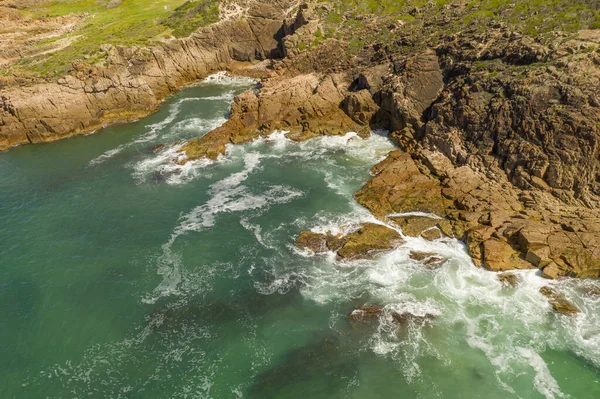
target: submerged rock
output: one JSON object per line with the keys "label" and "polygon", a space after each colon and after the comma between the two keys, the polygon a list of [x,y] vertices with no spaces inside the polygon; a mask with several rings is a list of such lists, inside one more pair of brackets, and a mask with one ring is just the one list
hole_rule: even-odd
{"label": "submerged rock", "polygon": [[378,305],[362,305],[355,308],[352,313],[347,318],[352,322],[371,321],[378,318],[382,315],[384,308]]}
{"label": "submerged rock", "polygon": [[508,287],[513,287],[513,288],[517,286],[520,280],[518,276],[512,273],[500,273],[502,274],[497,274],[497,279],[501,282],[503,286]]}
{"label": "submerged rock", "polygon": [[[383,317],[385,317],[384,308],[383,306],[375,305],[362,305],[356,307],[348,317],[351,323],[358,322],[372,322],[378,320]],[[436,316],[427,312],[423,315],[417,315],[408,311],[397,312],[396,310],[391,313],[391,318],[395,324],[396,323],[402,327],[407,327],[412,323],[420,325],[430,325],[435,320]]]}
{"label": "submerged rock", "polygon": [[160,152],[164,149],[166,145],[161,143],[162,144],[158,144],[151,146],[148,150],[148,151],[155,154]]}
{"label": "submerged rock", "polygon": [[549,303],[550,303],[555,311],[559,313],[572,316],[580,312],[580,309],[572,302],[567,299],[566,298],[563,293],[558,292],[557,290],[548,286],[544,286],[540,288],[539,292],[547,298]]}
{"label": "submerged rock", "polygon": [[297,388],[298,384],[310,381],[310,385],[304,384],[302,396],[311,395],[334,397],[339,388],[346,385],[344,377],[354,374],[359,366],[353,350],[343,347],[340,338],[335,335],[320,337],[309,343],[285,354],[271,363],[271,367],[257,375],[248,390],[248,398],[277,398],[290,397],[292,392]]}
{"label": "submerged rock", "polygon": [[589,286],[587,287],[582,287],[581,289],[584,294],[585,295],[596,298],[600,297],[600,287],[596,286]]}
{"label": "submerged rock", "polygon": [[432,269],[436,269],[441,267],[447,260],[447,259],[439,255],[434,253],[415,251],[411,251],[409,255],[410,258],[421,263],[428,268]]}
{"label": "submerged rock", "polygon": [[422,325],[428,325],[432,324],[436,317],[435,315],[427,313],[423,315],[416,315],[410,312],[404,312],[400,313],[398,312],[393,312],[392,315],[393,320],[402,326],[407,326],[411,323]]}

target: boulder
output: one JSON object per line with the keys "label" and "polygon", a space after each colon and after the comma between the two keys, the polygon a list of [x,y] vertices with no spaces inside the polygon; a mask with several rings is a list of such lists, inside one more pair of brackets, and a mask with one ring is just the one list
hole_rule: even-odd
{"label": "boulder", "polygon": [[411,324],[415,324],[423,326],[427,325],[431,325],[435,319],[435,315],[427,313],[423,315],[416,315],[410,312],[393,312],[392,317],[395,322],[404,327],[406,327]]}
{"label": "boulder", "polygon": [[347,235],[342,238],[343,243],[337,253],[338,259],[349,260],[371,258],[375,253],[392,249],[398,245],[402,244],[403,240],[398,232],[383,225],[370,223],[365,223],[359,229],[354,232]]}
{"label": "boulder", "polygon": [[348,317],[351,322],[356,322],[371,321],[379,318],[382,314],[384,309],[382,306],[374,305],[362,305],[356,307]]}
{"label": "boulder", "polygon": [[553,288],[548,286],[544,286],[540,288],[539,292],[548,299],[548,301],[556,312],[567,315],[572,316],[580,312],[580,309],[573,303],[567,299],[564,295]]}
{"label": "boulder", "polygon": [[422,263],[426,267],[430,269],[436,269],[442,266],[447,260],[447,259],[439,255],[434,253],[415,251],[410,251],[409,257],[414,260]]}
{"label": "boulder", "polygon": [[507,287],[511,287],[513,288],[517,286],[520,280],[518,276],[512,273],[499,273],[501,274],[497,274],[497,278],[501,283],[503,286]]}
{"label": "boulder", "polygon": [[317,254],[326,252],[328,251],[327,242],[327,235],[308,231],[304,231],[299,234],[296,240],[295,244],[297,247],[307,249]]}

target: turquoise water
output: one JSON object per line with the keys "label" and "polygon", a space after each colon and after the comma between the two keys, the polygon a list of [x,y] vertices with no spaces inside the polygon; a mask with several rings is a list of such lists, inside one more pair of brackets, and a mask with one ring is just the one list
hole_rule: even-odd
{"label": "turquoise water", "polygon": [[[555,315],[537,289],[546,282],[531,272],[519,272],[522,283],[515,289],[501,287],[494,274],[474,267],[459,241],[408,239],[406,244],[373,260],[341,263],[331,254],[316,256],[296,250],[292,243],[300,230],[348,229],[372,218],[353,201],[352,194],[369,179],[369,168],[393,148],[384,136],[375,134],[365,141],[352,134],[343,137],[319,138],[300,144],[289,142],[279,132],[256,142],[229,148],[228,155],[215,162],[194,162],[182,168],[172,163],[178,144],[150,150],[152,146],[196,137],[224,122],[233,95],[250,87],[252,82],[217,75],[170,98],[157,114],[128,125],[108,128],[97,134],[44,145],[24,146],[0,155],[0,397],[5,398],[501,398],[600,398],[600,298],[591,293],[597,282],[565,281],[553,283],[584,310],[575,318]],[[347,318],[355,306],[366,303],[385,305],[384,317],[378,322],[352,325]],[[411,249],[432,251],[448,259],[441,269],[431,270],[407,257]],[[436,315],[431,325],[397,325],[390,315],[394,311]]]}

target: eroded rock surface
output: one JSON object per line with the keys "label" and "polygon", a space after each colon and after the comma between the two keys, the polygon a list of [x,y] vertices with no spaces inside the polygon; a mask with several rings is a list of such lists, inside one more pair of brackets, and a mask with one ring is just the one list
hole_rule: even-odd
{"label": "eroded rock surface", "polygon": [[322,253],[330,250],[336,252],[338,260],[344,260],[367,259],[380,252],[390,250],[403,243],[401,236],[397,231],[380,224],[370,223],[364,223],[357,229],[345,235],[334,235],[330,233],[324,234],[305,231],[300,233],[296,241],[296,245],[301,248],[309,249],[315,253]]}
{"label": "eroded rock surface", "polygon": [[571,316],[576,314],[580,312],[580,309],[573,303],[567,299],[564,295],[553,288],[548,286],[540,287],[540,293],[548,299],[548,301],[554,310],[559,313]]}
{"label": "eroded rock surface", "polygon": [[[4,89],[0,98],[0,150],[19,143],[48,141],[93,129],[107,122],[130,120],[155,109],[160,99],[177,88],[222,68],[235,68],[236,63],[283,57],[254,70],[262,79],[259,88],[236,96],[228,123],[182,146],[178,163],[203,157],[214,158],[225,152],[226,145],[246,142],[277,129],[289,131],[288,138],[301,141],[318,135],[335,135],[353,131],[366,136],[373,128],[385,128],[399,148],[372,169],[373,177],[354,197],[381,220],[398,222],[406,235],[435,239],[446,236],[464,240],[475,263],[494,271],[539,268],[545,277],[600,277],[600,69],[600,31],[590,30],[568,37],[559,33],[544,40],[528,37],[501,24],[480,33],[468,30],[425,38],[423,33],[394,28],[394,35],[411,50],[403,53],[374,43],[362,50],[368,55],[349,59],[345,50],[348,43],[332,38],[319,37],[324,6],[313,2],[294,8],[291,1],[256,3],[239,18],[227,18],[217,24],[201,29],[187,39],[175,40],[152,49],[104,47],[111,66],[101,71],[81,63],[74,74],[58,81],[17,88]],[[345,241],[328,237],[306,243],[314,250],[335,250],[340,258],[362,257],[365,251],[387,249],[398,234],[369,227]],[[392,216],[409,212],[422,212],[436,214],[441,219]],[[459,7],[441,11],[449,21],[465,12]],[[302,51],[299,44],[311,43],[310,50]]]}
{"label": "eroded rock surface", "polygon": [[73,73],[55,81],[2,88],[0,99],[0,151],[19,144],[46,142],[94,130],[107,124],[134,120],[155,111],[161,100],[182,86],[198,80],[213,72],[221,70],[236,70],[245,63],[281,56],[281,40],[291,1],[280,1],[266,4],[254,4],[247,10],[245,18],[225,21],[199,29],[188,38],[171,40],[149,48],[103,45],[102,49],[107,59],[107,67],[94,67],[83,62],[74,65]]}

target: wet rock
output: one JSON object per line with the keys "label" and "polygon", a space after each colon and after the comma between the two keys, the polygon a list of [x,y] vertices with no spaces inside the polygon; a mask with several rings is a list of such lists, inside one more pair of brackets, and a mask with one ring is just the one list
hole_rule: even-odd
{"label": "wet rock", "polygon": [[573,303],[566,298],[563,293],[558,292],[557,290],[548,286],[544,286],[540,288],[539,292],[546,297],[554,310],[559,313],[572,316],[580,312],[580,309]]}
{"label": "wet rock", "polygon": [[427,313],[423,315],[416,315],[412,313],[408,312],[393,312],[392,317],[395,322],[405,327],[412,323],[424,326],[425,325],[431,325],[437,316]]}
{"label": "wet rock", "polygon": [[384,217],[392,213],[419,212],[433,213],[439,215],[445,215],[447,201],[441,196],[441,187],[438,181],[422,173],[410,155],[401,151],[392,151],[386,159],[373,167],[372,171],[375,176],[362,188],[355,195],[356,200],[372,212],[375,216]]}
{"label": "wet rock", "polygon": [[430,228],[426,230],[421,233],[421,237],[425,239],[425,240],[432,241],[437,240],[443,237],[443,236],[440,230],[436,227],[432,228]]}
{"label": "wet rock", "polygon": [[409,255],[410,258],[421,263],[428,268],[432,269],[436,269],[442,266],[447,260],[447,259],[441,256],[434,253],[415,251],[411,251]]}
{"label": "wet rock", "polygon": [[542,277],[549,279],[555,279],[560,276],[562,272],[558,265],[554,262],[553,262],[543,268],[542,271]]}
{"label": "wet rock", "polygon": [[410,216],[406,217],[392,217],[391,219],[400,226],[404,235],[413,237],[417,237],[427,230],[433,227],[437,226],[437,219],[427,217]]}
{"label": "wet rock", "polygon": [[358,230],[343,237],[343,243],[340,249],[337,251],[338,259],[348,260],[357,259],[363,259],[372,257],[375,253],[392,249],[403,242],[402,238],[398,232],[383,225],[367,223],[361,226]]}
{"label": "wet rock", "polygon": [[151,177],[152,181],[159,182],[165,181],[171,177],[172,176],[176,176],[182,174],[181,170],[173,170],[169,171],[154,171],[151,175]]}
{"label": "wet rock", "polygon": [[232,106],[230,119],[222,126],[200,138],[192,140],[179,150],[187,156],[185,162],[203,157],[214,158],[224,153],[226,144],[231,143],[238,144],[256,139],[262,132],[269,134],[276,130],[286,130],[290,139],[299,141],[320,135],[342,135],[350,131],[355,131],[360,135],[369,135],[369,129],[362,126],[367,122],[357,123],[342,110],[341,104],[346,96],[345,88],[350,84],[342,74],[330,75],[323,77],[313,73],[295,76],[291,78],[271,79],[263,82],[258,94],[251,90],[241,94],[235,98]]}
{"label": "wet rock", "polygon": [[147,150],[150,152],[155,154],[160,152],[164,149],[166,145],[164,144],[157,144],[152,146]]}
{"label": "wet rock", "polygon": [[308,249],[317,254],[319,253],[323,253],[328,251],[327,242],[327,235],[308,231],[303,231],[297,238],[295,243],[297,247],[302,248]]}
{"label": "wet rock", "polygon": [[352,313],[347,317],[352,322],[371,321],[378,318],[382,315],[384,309],[382,306],[374,305],[362,305],[355,308]]}
{"label": "wet rock", "polygon": [[398,245],[402,244],[403,240],[398,232],[386,226],[372,223],[366,223],[361,225],[358,229],[345,235],[335,235],[329,232],[325,234],[304,231],[300,233],[296,240],[296,246],[308,249],[316,253],[322,253],[330,250],[337,252],[337,258],[340,260],[367,259],[372,257],[375,253],[395,248]]}
{"label": "wet rock", "polygon": [[501,274],[497,274],[497,279],[501,282],[503,286],[513,288],[517,286],[520,280],[518,276],[512,273],[499,273]]}
{"label": "wet rock", "polygon": [[600,297],[600,286],[592,285],[590,286],[585,286],[581,288],[581,292],[582,291],[584,295],[586,295],[590,297],[596,298]]}

